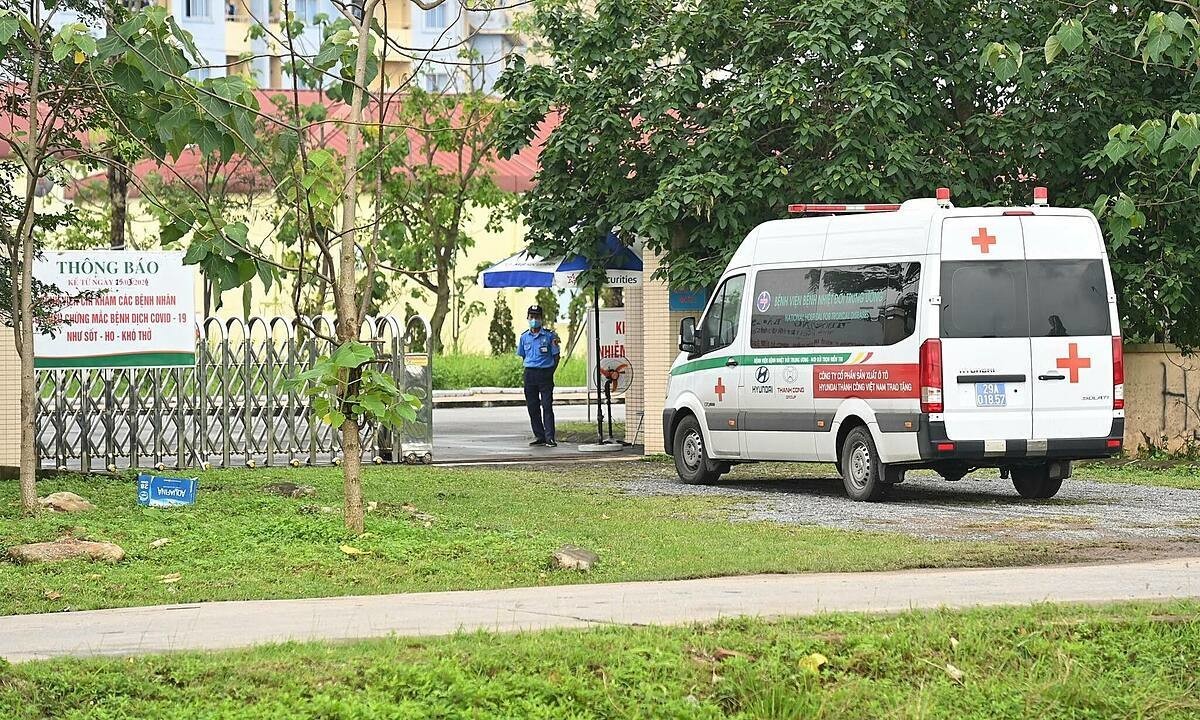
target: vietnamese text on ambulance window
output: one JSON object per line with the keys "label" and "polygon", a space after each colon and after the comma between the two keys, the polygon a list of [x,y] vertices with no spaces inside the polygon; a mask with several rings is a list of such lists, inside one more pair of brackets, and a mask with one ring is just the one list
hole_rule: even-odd
{"label": "vietnamese text on ambulance window", "polygon": [[1107,285],[1101,259],[1088,260],[1040,260],[1027,262],[1029,290],[1029,312],[1030,336],[1091,336],[1110,334],[1110,322]]}
{"label": "vietnamese text on ambulance window", "polygon": [[731,345],[736,337],[740,315],[741,302],[745,281],[745,275],[739,275],[728,279],[717,291],[711,304],[701,323],[699,337],[701,354],[709,352]]}
{"label": "vietnamese text on ambulance window", "polygon": [[1028,336],[1027,287],[1025,261],[987,261],[943,262],[942,267],[942,289],[941,336],[945,338],[983,338],[1024,337]]}
{"label": "vietnamese text on ambulance window", "polygon": [[762,271],[758,273],[754,290],[750,346],[757,348],[831,347],[892,345],[912,335],[915,329],[920,263],[888,263],[823,268],[799,268]]}

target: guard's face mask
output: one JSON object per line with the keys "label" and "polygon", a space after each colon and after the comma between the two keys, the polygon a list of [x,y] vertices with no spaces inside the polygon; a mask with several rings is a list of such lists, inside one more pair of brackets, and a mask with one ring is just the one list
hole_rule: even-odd
{"label": "guard's face mask", "polygon": [[540,319],[530,318],[529,323],[530,328],[535,330],[540,328],[542,323]]}

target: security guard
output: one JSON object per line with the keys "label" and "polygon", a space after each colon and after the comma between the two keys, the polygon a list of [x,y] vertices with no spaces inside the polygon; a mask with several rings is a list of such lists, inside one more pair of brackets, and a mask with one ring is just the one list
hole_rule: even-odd
{"label": "security guard", "polygon": [[540,306],[534,304],[526,311],[530,329],[523,333],[518,340],[516,354],[522,358],[524,367],[524,394],[532,428],[535,438],[529,445],[556,447],[553,405],[554,374],[560,359],[559,339],[554,332],[542,326],[543,312]]}

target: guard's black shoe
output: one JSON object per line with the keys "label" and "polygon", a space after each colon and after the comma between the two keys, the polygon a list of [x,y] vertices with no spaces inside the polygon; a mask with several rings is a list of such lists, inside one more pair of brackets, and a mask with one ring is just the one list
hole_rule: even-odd
{"label": "guard's black shoe", "polygon": [[533,447],[536,446],[542,446],[547,445],[546,441],[542,439],[534,439],[533,441],[529,442],[529,446]]}
{"label": "guard's black shoe", "polygon": [[558,443],[553,439],[547,439],[544,444],[549,447],[557,447]]}

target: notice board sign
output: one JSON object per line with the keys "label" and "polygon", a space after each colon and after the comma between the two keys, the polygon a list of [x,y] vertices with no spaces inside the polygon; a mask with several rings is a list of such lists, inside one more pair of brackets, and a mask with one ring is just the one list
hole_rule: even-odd
{"label": "notice board sign", "polygon": [[196,349],[194,269],[183,265],[183,252],[116,250],[46,252],[34,264],[34,277],[69,294],[99,290],[98,296],[67,305],[57,313],[64,321],[53,333],[35,336],[35,367],[40,368],[109,368],[194,366]]}
{"label": "notice board sign", "polygon": [[145,474],[139,474],[137,481],[137,497],[139,505],[150,507],[171,507],[195,504],[198,478],[175,478]]}
{"label": "notice board sign", "polygon": [[[625,332],[625,308],[602,308],[599,313],[600,331],[600,355],[601,361],[626,358]],[[587,312],[587,326],[586,331],[588,344],[587,363],[587,388],[596,389],[596,354],[593,345],[596,341],[595,321],[595,310],[590,308]]]}

